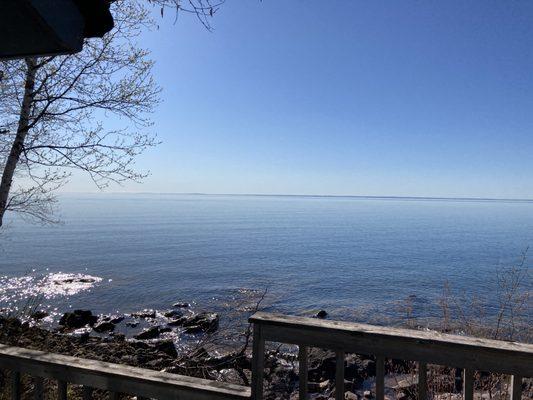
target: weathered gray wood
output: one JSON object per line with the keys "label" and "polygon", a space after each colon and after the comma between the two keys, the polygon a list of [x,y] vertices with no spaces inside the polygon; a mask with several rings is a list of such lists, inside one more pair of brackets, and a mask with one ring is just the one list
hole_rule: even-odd
{"label": "weathered gray wood", "polygon": [[376,388],[376,400],[384,400],[385,386],[385,358],[382,356],[376,356],[376,380],[375,384]]}
{"label": "weathered gray wood", "polygon": [[298,361],[299,359],[299,400],[307,400],[308,394],[308,354],[306,346],[299,346]]}
{"label": "weathered gray wood", "polygon": [[255,324],[261,324],[263,328],[263,336],[265,340],[336,349],[340,348],[347,352],[378,355],[386,357],[424,362],[478,370],[526,376],[533,376],[533,344],[508,342],[451,335],[434,332],[383,327],[361,324],[257,312],[248,320]]}
{"label": "weathered gray wood", "polygon": [[473,371],[469,369],[464,369],[463,372],[463,399],[466,400],[473,400],[474,396],[474,371]]}
{"label": "weathered gray wood", "polygon": [[426,400],[428,396],[427,395],[427,364],[422,362],[418,364],[418,400]]}
{"label": "weathered gray wood", "polygon": [[335,400],[344,400],[344,390],[345,368],[345,353],[342,351],[336,351],[336,363],[335,386]]}
{"label": "weathered gray wood", "polygon": [[43,400],[44,398],[44,381],[43,377],[37,376],[35,377],[34,378],[34,399],[37,400]]}
{"label": "weathered gray wood", "polygon": [[0,345],[0,366],[7,369],[52,379],[59,379],[72,383],[99,389],[131,394],[163,400],[173,400],[177,398],[181,400],[244,399],[248,400],[250,396],[250,389],[242,386],[144,369],[94,360],[83,359],[22,348]]}
{"label": "weathered gray wood", "polygon": [[12,400],[20,400],[21,394],[21,377],[19,372],[17,371],[11,371],[11,394]]}
{"label": "weathered gray wood", "polygon": [[92,400],[93,388],[86,386],[84,386],[83,389],[83,400]]}
{"label": "weathered gray wood", "polygon": [[521,400],[522,396],[522,376],[517,375],[513,375],[512,377],[511,375],[511,397],[510,395],[511,400]]}
{"label": "weathered gray wood", "polygon": [[251,394],[251,400],[262,400],[263,396],[264,363],[265,342],[263,337],[262,328],[260,325],[254,323],[253,328],[252,362],[252,371]]}
{"label": "weathered gray wood", "polygon": [[60,380],[58,380],[57,383],[57,390],[58,400],[67,400],[67,392],[68,386],[67,382]]}

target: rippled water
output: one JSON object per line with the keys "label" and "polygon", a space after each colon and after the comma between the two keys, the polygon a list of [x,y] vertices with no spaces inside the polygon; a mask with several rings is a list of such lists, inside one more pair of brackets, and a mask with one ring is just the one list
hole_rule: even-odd
{"label": "rippled water", "polygon": [[[165,309],[178,300],[192,302],[199,308],[218,310],[236,306],[244,291],[269,289],[268,302],[270,309],[285,312],[302,312],[324,308],[334,316],[347,318],[360,310],[359,319],[378,313],[391,315],[397,312],[397,301],[408,298],[420,314],[434,315],[446,281],[456,293],[478,296],[489,308],[496,305],[496,271],[518,262],[521,254],[533,241],[533,202],[504,202],[339,198],[175,195],[68,195],[61,199],[63,224],[55,226],[34,226],[19,220],[11,220],[0,236],[0,301],[4,304],[17,300],[20,304],[27,295],[43,294],[45,303],[53,308],[85,307],[99,313],[130,312],[143,308]],[[94,277],[92,282],[73,282],[70,286],[53,282],[66,277],[62,274]]]}

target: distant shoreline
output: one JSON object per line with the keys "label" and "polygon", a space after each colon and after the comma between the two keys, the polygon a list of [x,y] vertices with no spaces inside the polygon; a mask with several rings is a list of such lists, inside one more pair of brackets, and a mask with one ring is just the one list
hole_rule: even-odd
{"label": "distant shoreline", "polygon": [[397,196],[352,195],[340,195],[300,194],[247,194],[225,193],[191,193],[149,192],[64,192],[59,195],[129,195],[133,196],[138,195],[178,196],[207,196],[246,197],[289,198],[311,198],[369,200],[392,200],[415,201],[442,201],[465,202],[500,202],[523,203],[533,203],[533,199],[511,198],[496,198],[474,197],[453,197]]}

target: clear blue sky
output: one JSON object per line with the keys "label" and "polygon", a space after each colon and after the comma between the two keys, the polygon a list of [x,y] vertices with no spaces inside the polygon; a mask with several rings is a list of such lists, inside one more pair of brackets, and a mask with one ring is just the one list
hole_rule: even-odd
{"label": "clear blue sky", "polygon": [[[174,25],[172,15],[159,20],[160,30],[144,34],[143,45],[151,49],[156,62],[155,77],[163,89],[163,102],[154,116],[154,128],[163,144],[140,158],[138,165],[153,172],[143,185],[129,184],[111,191],[318,194],[508,197],[533,198],[533,1],[378,1],[228,0],[213,21],[215,32],[208,32],[193,18],[182,15]],[[65,189],[73,191],[94,191],[88,180],[78,179]]]}

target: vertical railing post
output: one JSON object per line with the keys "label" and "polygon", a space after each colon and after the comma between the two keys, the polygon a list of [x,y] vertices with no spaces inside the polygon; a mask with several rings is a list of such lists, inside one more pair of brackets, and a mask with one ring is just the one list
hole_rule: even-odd
{"label": "vertical railing post", "polygon": [[383,356],[376,356],[376,400],[384,400],[385,386],[384,378],[385,376],[385,360]]}
{"label": "vertical railing post", "polygon": [[44,379],[41,377],[34,377],[34,399],[37,400],[43,400],[44,398]]}
{"label": "vertical railing post", "polygon": [[335,400],[344,400],[344,388],[345,366],[345,355],[344,351],[336,351],[336,368],[335,383],[336,387],[335,392]]}
{"label": "vertical railing post", "polygon": [[466,400],[473,400],[474,394],[474,371],[465,368],[463,371],[463,399]]}
{"label": "vertical railing post", "polygon": [[299,351],[298,355],[299,365],[299,400],[307,400],[308,384],[308,356],[307,347],[303,345],[299,345]]}
{"label": "vertical railing post", "polygon": [[521,400],[522,394],[522,377],[518,375],[512,375],[511,378],[511,397],[510,395],[511,400]]}
{"label": "vertical railing post", "polygon": [[422,362],[419,362],[418,369],[418,400],[426,400],[427,398],[427,364]]}
{"label": "vertical railing post", "polygon": [[57,380],[58,392],[58,399],[61,400],[67,400],[67,382],[60,380],[58,382]]}
{"label": "vertical railing post", "polygon": [[263,396],[264,365],[265,349],[265,343],[261,325],[257,323],[253,323],[253,334],[252,357],[252,372],[251,395],[251,400],[262,400]]}
{"label": "vertical railing post", "polygon": [[11,378],[11,396],[12,400],[20,400],[21,394],[21,387],[20,389],[21,383],[21,379],[20,372],[16,371],[12,371]]}

